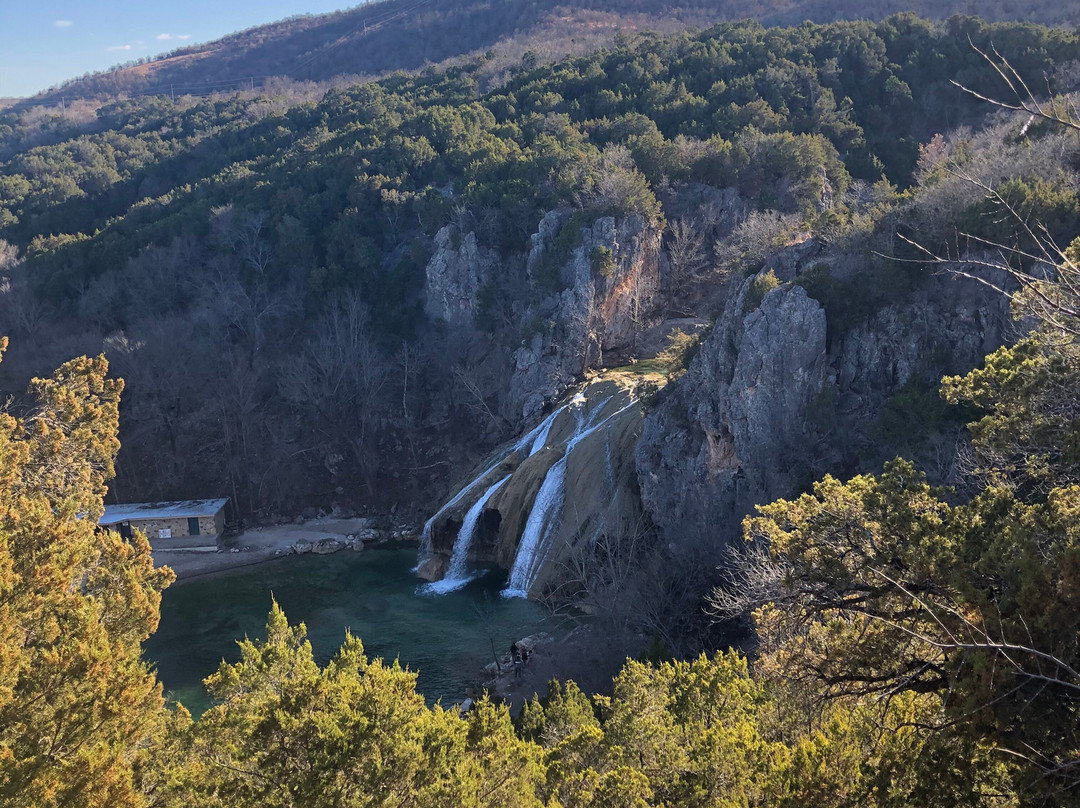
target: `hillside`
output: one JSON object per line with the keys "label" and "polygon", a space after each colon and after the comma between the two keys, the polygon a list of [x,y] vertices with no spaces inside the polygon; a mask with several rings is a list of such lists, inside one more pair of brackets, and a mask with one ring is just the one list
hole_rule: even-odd
{"label": "hillside", "polygon": [[[239,806],[245,808],[424,806],[635,808],[1071,808],[1080,798],[1080,31],[956,16],[938,22],[907,15],[774,28],[744,20],[665,35],[624,35],[572,58],[458,56],[445,66],[323,86],[270,82],[260,91],[207,97],[152,95],[0,113],[0,757],[0,801],[18,808]],[[415,673],[346,630],[347,610],[322,611],[342,649],[329,657],[273,602],[267,624],[203,681],[213,703],[198,719],[169,699],[140,646],[156,629],[169,569],[155,568],[148,541],[97,528],[105,502],[224,497],[247,523],[285,523],[322,510],[365,519],[352,547],[371,559],[381,536],[417,537],[420,563],[397,596],[378,594],[359,608],[429,647],[433,628],[401,614],[419,596],[450,598],[482,568],[508,572],[501,597],[539,600],[572,630],[562,639],[515,628],[496,636],[491,609],[474,602],[479,633],[453,635],[493,656],[469,705],[425,704]],[[239,585],[222,577],[199,592],[192,614],[209,632],[236,635]],[[345,601],[342,569],[320,565],[295,603]],[[427,669],[461,664],[440,649]],[[282,575],[314,559],[278,559]],[[194,635],[170,643],[184,656]]]}
{"label": "hillside", "polygon": [[1080,26],[1080,12],[1075,4],[1054,0],[1035,0],[1029,3],[990,2],[907,0],[786,0],[714,2],[687,0],[675,3],[652,0],[593,0],[572,4],[549,0],[383,0],[330,14],[298,17],[246,30],[213,42],[183,48],[157,59],[79,78],[31,99],[35,103],[56,103],[62,98],[100,98],[124,94],[197,94],[258,88],[277,76],[300,81],[325,81],[341,75],[375,76],[398,70],[413,70],[466,55],[493,51],[485,81],[505,79],[505,70],[530,50],[543,61],[584,54],[612,42],[617,32],[650,31],[669,33],[688,27],[703,28],[724,20],[756,19],[768,25],[793,25],[804,21],[827,22],[844,19],[882,19],[897,12],[912,11],[930,19],[976,13],[988,21],[1014,20],[1060,26]]}
{"label": "hillside", "polygon": [[[439,480],[482,447],[511,434],[607,356],[627,356],[645,329],[673,316],[714,317],[723,305],[720,289],[696,282],[701,271],[748,270],[795,236],[879,227],[888,255],[898,190],[916,183],[924,143],[960,124],[981,126],[987,107],[949,84],[953,77],[991,94],[1000,87],[967,40],[1011,52],[1023,74],[1069,77],[1076,36],[1059,30],[962,20],[939,26],[907,16],[889,20],[777,29],[736,22],[693,36],[643,39],[550,67],[519,65],[506,85],[483,94],[478,87],[485,61],[333,91],[317,102],[274,95],[226,100],[144,98],[104,105],[84,121],[0,117],[0,229],[7,275],[1,320],[13,341],[2,386],[13,393],[68,355],[105,349],[128,382],[118,480],[127,497],[150,499],[230,493],[241,510],[269,512],[337,501],[417,501],[428,474]],[[697,247],[676,260],[656,257],[660,241],[666,254],[679,242]],[[969,214],[951,209],[931,219],[940,228]],[[584,243],[596,256],[570,259]]]}

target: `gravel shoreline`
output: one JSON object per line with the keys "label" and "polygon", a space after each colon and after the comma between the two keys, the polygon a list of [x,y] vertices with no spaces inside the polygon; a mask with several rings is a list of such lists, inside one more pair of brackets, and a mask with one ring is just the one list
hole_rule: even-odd
{"label": "gravel shoreline", "polygon": [[[334,539],[344,543],[350,537],[370,530],[370,519],[339,519],[327,517],[298,523],[291,523],[251,529],[220,541],[218,548],[198,548],[169,550],[155,549],[153,555],[155,566],[169,566],[176,574],[176,584],[213,574],[263,563],[291,555],[293,546],[302,539],[313,545],[324,539]],[[339,552],[356,552],[347,548]]]}

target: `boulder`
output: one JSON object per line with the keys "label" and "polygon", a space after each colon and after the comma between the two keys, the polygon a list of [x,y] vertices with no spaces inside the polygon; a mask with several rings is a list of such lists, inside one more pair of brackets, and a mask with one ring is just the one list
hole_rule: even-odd
{"label": "boulder", "polygon": [[316,554],[331,554],[340,551],[346,547],[346,543],[335,538],[325,538],[320,540],[312,547],[312,551]]}
{"label": "boulder", "polygon": [[304,554],[312,552],[313,546],[311,542],[305,539],[298,539],[293,546],[293,551],[297,554]]}
{"label": "boulder", "polygon": [[420,564],[416,571],[417,576],[425,580],[430,581],[440,580],[445,574],[449,562],[448,558],[438,555],[434,555]]}

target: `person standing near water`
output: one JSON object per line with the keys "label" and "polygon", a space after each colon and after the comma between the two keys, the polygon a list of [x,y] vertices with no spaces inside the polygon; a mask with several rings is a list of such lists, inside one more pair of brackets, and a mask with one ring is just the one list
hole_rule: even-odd
{"label": "person standing near water", "polygon": [[510,648],[511,659],[513,664],[515,678],[522,678],[524,662],[522,651],[517,642],[513,642]]}

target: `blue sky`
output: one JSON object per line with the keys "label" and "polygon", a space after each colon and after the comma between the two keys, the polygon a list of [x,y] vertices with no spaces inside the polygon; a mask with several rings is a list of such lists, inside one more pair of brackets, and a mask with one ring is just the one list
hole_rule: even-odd
{"label": "blue sky", "polygon": [[303,13],[323,13],[357,5],[359,0],[259,0],[169,0],[103,0],[0,0],[0,97],[31,95],[67,79],[143,57],[164,53],[186,45],[209,41],[242,29]]}

